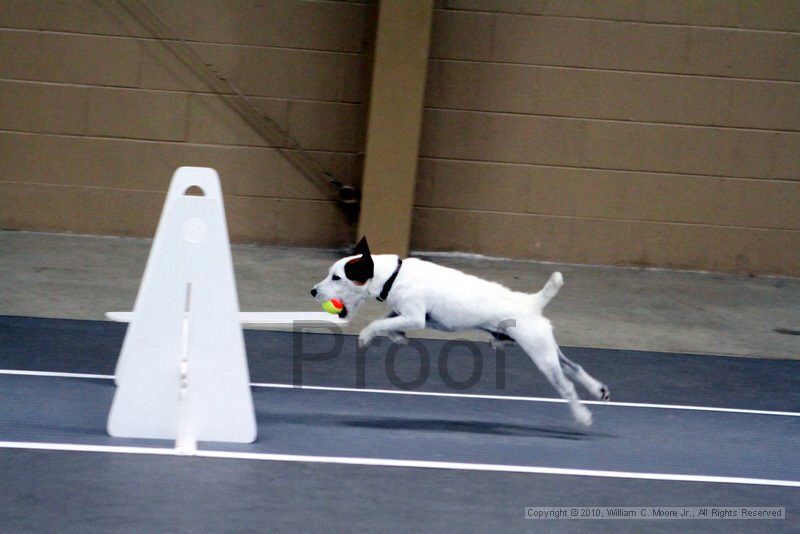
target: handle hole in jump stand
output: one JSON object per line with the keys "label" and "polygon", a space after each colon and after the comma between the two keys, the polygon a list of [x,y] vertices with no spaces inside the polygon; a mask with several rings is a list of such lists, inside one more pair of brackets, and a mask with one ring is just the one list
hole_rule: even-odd
{"label": "handle hole in jump stand", "polygon": [[185,196],[205,196],[205,194],[204,190],[200,187],[196,185],[192,185],[185,190],[184,193]]}

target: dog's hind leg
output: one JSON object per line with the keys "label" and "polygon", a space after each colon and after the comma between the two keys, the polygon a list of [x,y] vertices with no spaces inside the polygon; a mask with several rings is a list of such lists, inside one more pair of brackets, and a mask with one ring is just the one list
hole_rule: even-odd
{"label": "dog's hind leg", "polygon": [[509,334],[529,356],[562,398],[568,401],[570,409],[575,420],[581,425],[588,426],[592,424],[592,416],[590,411],[581,403],[573,384],[565,375],[559,362],[558,347],[555,341],[549,321],[541,316],[518,321],[517,326],[508,329]]}
{"label": "dog's hind leg", "polygon": [[598,381],[586,372],[580,365],[573,362],[564,355],[560,348],[557,348],[558,352],[559,360],[562,369],[565,375],[571,380],[579,383],[592,395],[599,400],[608,401],[610,398],[610,390],[606,385]]}

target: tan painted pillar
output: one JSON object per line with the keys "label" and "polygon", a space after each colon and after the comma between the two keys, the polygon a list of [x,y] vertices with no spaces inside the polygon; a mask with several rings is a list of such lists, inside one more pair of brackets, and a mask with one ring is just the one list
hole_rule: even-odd
{"label": "tan painted pillar", "polygon": [[376,253],[395,253],[406,256],[409,245],[426,76],[433,11],[433,0],[380,0],[366,141],[366,149],[358,235],[368,237],[371,250]]}

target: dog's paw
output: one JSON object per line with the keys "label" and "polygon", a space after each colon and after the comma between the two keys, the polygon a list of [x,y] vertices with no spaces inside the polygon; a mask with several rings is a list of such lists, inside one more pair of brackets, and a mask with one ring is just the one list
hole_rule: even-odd
{"label": "dog's paw", "polygon": [[362,331],[359,335],[358,340],[358,347],[363,348],[367,347],[372,341],[374,337],[374,335],[366,331]]}
{"label": "dog's paw", "polygon": [[408,345],[408,339],[403,332],[391,332],[387,334],[388,339],[393,343],[400,345]]}
{"label": "dog's paw", "polygon": [[551,276],[551,277],[552,282],[556,285],[556,287],[560,288],[563,284],[564,283],[563,276],[559,271],[555,271]]}
{"label": "dog's paw", "polygon": [[588,427],[592,425],[593,420],[591,412],[583,405],[578,403],[571,405],[572,414],[577,424],[583,427]]}
{"label": "dog's paw", "polygon": [[586,388],[594,398],[601,401],[610,401],[610,390],[608,386],[599,382],[597,382],[593,385]]}

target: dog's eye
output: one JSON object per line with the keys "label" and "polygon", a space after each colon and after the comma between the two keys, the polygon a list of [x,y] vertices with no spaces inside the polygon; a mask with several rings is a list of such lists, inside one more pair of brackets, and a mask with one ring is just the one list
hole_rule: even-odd
{"label": "dog's eye", "polygon": [[333,274],[331,279],[334,281],[337,281],[341,279],[338,275],[334,274]]}

